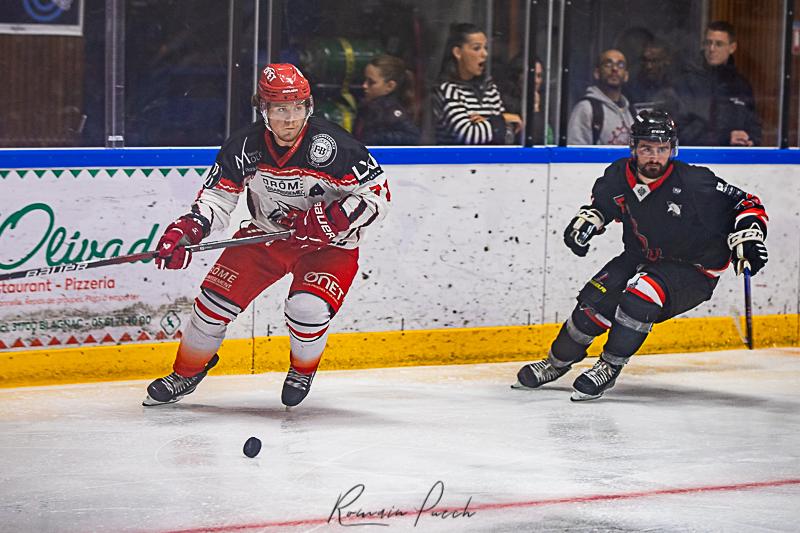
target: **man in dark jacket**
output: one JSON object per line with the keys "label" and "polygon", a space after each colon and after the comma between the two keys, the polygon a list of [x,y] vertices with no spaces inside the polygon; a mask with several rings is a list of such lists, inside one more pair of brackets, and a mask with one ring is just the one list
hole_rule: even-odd
{"label": "man in dark jacket", "polygon": [[715,21],[708,25],[703,43],[703,64],[687,66],[682,77],[678,80],[677,89],[683,106],[676,122],[681,131],[681,143],[691,146],[750,146],[759,145],[761,140],[761,126],[756,113],[753,92],[750,84],[736,69],[733,58],[737,46],[734,28],[729,22]]}

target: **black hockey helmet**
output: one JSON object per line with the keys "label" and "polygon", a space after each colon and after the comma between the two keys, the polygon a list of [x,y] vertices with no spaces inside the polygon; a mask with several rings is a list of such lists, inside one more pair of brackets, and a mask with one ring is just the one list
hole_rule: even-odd
{"label": "black hockey helmet", "polygon": [[632,156],[635,157],[635,152],[638,142],[642,140],[648,140],[660,142],[670,142],[672,149],[671,157],[677,156],[678,148],[677,128],[673,120],[668,113],[658,110],[646,110],[637,114],[631,126],[630,145]]}

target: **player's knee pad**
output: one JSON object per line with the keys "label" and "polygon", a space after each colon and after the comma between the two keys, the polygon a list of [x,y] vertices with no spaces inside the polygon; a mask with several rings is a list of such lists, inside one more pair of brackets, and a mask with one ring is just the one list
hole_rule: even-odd
{"label": "player's knee pad", "polygon": [[640,272],[630,280],[620,299],[614,318],[617,323],[624,327],[645,333],[649,332],[653,323],[661,316],[666,300],[666,292],[663,282],[658,278],[646,272]]}
{"label": "player's knee pad", "polygon": [[591,307],[584,304],[579,304],[574,309],[570,316],[562,327],[550,350],[550,356],[561,362],[570,363],[582,360],[586,355],[586,348],[591,344],[595,337],[606,331],[611,325],[610,321],[598,313]]}
{"label": "player's knee pad", "polygon": [[630,357],[637,352],[645,340],[651,329],[653,324],[661,315],[666,298],[666,293],[662,282],[656,277],[642,271],[631,279],[622,295],[614,317],[614,325],[609,334],[608,340],[604,348],[603,358],[609,363],[617,365],[625,364]]}
{"label": "player's knee pad", "polygon": [[302,342],[311,342],[320,338],[326,333],[333,313],[329,304],[321,298],[308,292],[297,292],[289,295],[285,302],[285,317],[291,336]]}
{"label": "player's knee pad", "polygon": [[238,316],[241,312],[241,308],[218,294],[203,287],[200,294],[196,298],[193,307],[193,312],[191,316],[191,323],[198,330],[209,337],[218,338],[224,337],[228,324]]}

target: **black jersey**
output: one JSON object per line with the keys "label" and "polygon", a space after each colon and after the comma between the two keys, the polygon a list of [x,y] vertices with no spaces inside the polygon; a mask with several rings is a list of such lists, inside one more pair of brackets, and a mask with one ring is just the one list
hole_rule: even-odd
{"label": "black jersey", "polygon": [[365,146],[340,127],[322,118],[311,117],[298,140],[289,149],[277,145],[261,120],[237,131],[230,136],[219,151],[214,166],[210,169],[203,188],[192,206],[192,211],[206,220],[209,229],[222,229],[228,226],[231,214],[242,192],[247,191],[247,203],[254,224],[267,231],[278,231],[286,229],[276,222],[294,210],[306,211],[318,202],[346,201],[346,211],[353,214],[350,228],[336,237],[331,244],[347,248],[356,248],[364,235],[364,230],[385,216],[390,198],[387,180],[380,166]]}
{"label": "black jersey", "polygon": [[625,252],[638,257],[643,263],[670,260],[693,264],[710,274],[717,275],[728,266],[732,255],[727,244],[727,237],[734,229],[736,218],[745,215],[752,215],[760,220],[766,229],[766,214],[759,199],[724,181],[708,169],[672,160],[661,179],[648,185],[637,182],[635,165],[632,159],[626,158],[615,161],[595,183],[592,192],[592,206],[600,211],[607,222],[615,219],[623,223],[623,239]]}

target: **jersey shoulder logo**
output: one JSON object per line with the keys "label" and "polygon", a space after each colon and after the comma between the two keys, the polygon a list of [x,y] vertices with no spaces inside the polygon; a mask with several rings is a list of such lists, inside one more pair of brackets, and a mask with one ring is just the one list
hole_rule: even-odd
{"label": "jersey shoulder logo", "polygon": [[240,155],[234,155],[235,165],[245,175],[254,173],[257,165],[261,158],[261,152],[258,150],[247,151],[247,136],[242,143]]}
{"label": "jersey shoulder logo", "polygon": [[310,164],[318,168],[324,167],[330,165],[336,157],[337,149],[336,141],[329,135],[324,133],[320,133],[312,137],[307,157]]}
{"label": "jersey shoulder logo", "polygon": [[222,177],[221,167],[218,163],[214,163],[214,164],[209,171],[204,181],[204,189],[211,189],[218,184]]}
{"label": "jersey shoulder logo", "polygon": [[384,172],[372,155],[368,153],[368,156],[366,160],[359,160],[356,164],[351,167],[355,176],[357,179],[359,184],[363,184],[374,179]]}

